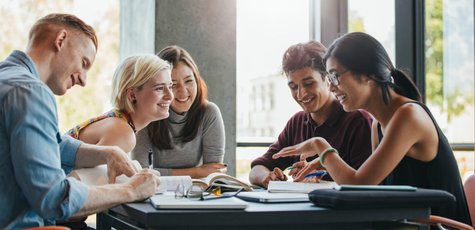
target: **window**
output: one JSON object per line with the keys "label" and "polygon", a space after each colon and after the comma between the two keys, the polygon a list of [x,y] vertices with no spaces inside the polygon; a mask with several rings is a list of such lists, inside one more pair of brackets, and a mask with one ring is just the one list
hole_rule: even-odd
{"label": "window", "polygon": [[[474,136],[474,65],[474,20],[473,1],[467,0],[458,1],[449,3],[441,0],[426,0],[425,5],[425,73],[425,95],[426,103],[434,115],[437,122],[451,143],[463,178],[474,171],[474,154],[473,150]],[[395,0],[376,1],[348,0],[348,27],[350,32],[359,31],[371,34],[383,44],[396,66],[402,67],[395,61]],[[377,11],[369,10],[368,4],[374,7]]]}
{"label": "window", "polygon": [[259,143],[263,144],[273,142],[285,125],[287,120],[296,112],[301,109],[291,96],[286,83],[286,79],[281,72],[281,64],[283,53],[291,45],[309,40],[309,1],[282,0],[238,0],[237,5],[237,130],[238,146],[236,156],[237,177],[243,180],[247,180],[251,161],[267,151],[267,147],[239,147],[240,143]]}
{"label": "window", "polygon": [[[50,13],[56,12],[60,13],[64,12],[74,14],[95,28],[99,42],[99,50],[92,68],[88,73],[87,84],[86,88],[74,87],[65,95],[57,98],[58,106],[59,126],[62,132],[64,132],[80,122],[99,114],[109,107],[109,83],[113,73],[118,63],[119,21],[119,4],[115,1],[111,0],[98,2],[90,0],[84,1],[56,1],[52,0],[46,1],[17,1],[13,2],[4,0],[0,0],[0,13],[4,18],[8,18],[8,27],[6,20],[0,28],[1,35],[0,39],[0,54],[2,60],[11,53],[12,49],[24,50],[27,43],[28,32],[32,25],[40,18]],[[96,6],[91,8],[92,5]]]}
{"label": "window", "polygon": [[474,170],[474,154],[473,150],[474,136],[474,79],[475,75],[474,68],[474,14],[473,1],[469,0],[452,1],[428,0],[425,3],[425,17],[426,25],[425,38],[426,76],[425,80],[426,90],[426,101],[443,131],[456,150],[461,149],[455,153],[461,174],[464,178]]}
{"label": "window", "polygon": [[381,42],[387,51],[394,64],[395,58],[395,13],[394,0],[381,0],[377,1],[359,0],[348,0],[348,32],[364,32],[371,35]]}

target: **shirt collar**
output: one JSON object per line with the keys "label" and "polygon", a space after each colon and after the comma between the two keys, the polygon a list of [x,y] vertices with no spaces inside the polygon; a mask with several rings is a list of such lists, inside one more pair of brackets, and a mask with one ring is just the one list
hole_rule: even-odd
{"label": "shirt collar", "polygon": [[[325,125],[331,127],[335,125],[340,118],[345,112],[342,106],[338,101],[334,100],[331,105],[332,110],[331,114],[328,118],[324,123],[319,126],[321,126]],[[307,113],[304,122],[305,120],[305,124],[310,125],[314,125],[312,126],[318,127],[314,120],[311,117],[310,113]]]}
{"label": "shirt collar", "polygon": [[183,123],[185,122],[187,117],[187,113],[181,114],[179,114],[175,112],[170,108],[169,111],[169,118],[168,118],[170,122],[175,123]]}
{"label": "shirt collar", "polygon": [[39,79],[39,75],[35,65],[33,61],[27,54],[23,52],[18,50],[14,50],[11,54],[6,60],[16,64],[22,65],[28,69],[30,73]]}

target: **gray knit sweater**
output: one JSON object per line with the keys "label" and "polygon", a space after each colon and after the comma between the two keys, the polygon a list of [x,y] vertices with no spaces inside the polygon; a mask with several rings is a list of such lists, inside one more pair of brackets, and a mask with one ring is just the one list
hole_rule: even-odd
{"label": "gray knit sweater", "polygon": [[[199,166],[205,163],[223,162],[225,145],[225,132],[223,120],[219,108],[213,102],[208,102],[196,136],[192,141],[184,143],[172,137],[172,144],[173,149],[165,150],[159,150],[151,144],[146,127],[137,134],[137,142],[135,147],[131,153],[132,159],[138,160],[143,167],[148,167],[148,153],[151,148],[153,152],[153,167],[163,175],[166,176],[171,174],[171,169],[178,168],[191,168]],[[187,114],[180,115],[174,112],[170,109],[170,114],[169,118],[170,124],[170,135],[173,137],[178,135],[180,131],[184,126]]]}

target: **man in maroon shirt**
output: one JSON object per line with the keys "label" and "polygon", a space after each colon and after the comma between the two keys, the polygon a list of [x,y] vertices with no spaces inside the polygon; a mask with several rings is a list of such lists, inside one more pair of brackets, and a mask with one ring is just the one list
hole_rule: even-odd
{"label": "man in maroon shirt", "polygon": [[292,116],[280,134],[277,141],[271,145],[266,153],[251,163],[252,168],[249,177],[251,183],[267,188],[269,181],[282,180],[288,180],[283,171],[291,165],[295,168],[288,175],[294,175],[307,163],[319,165],[318,159],[309,158],[304,162],[299,162],[299,156],[272,159],[272,155],[286,147],[295,145],[313,137],[319,136],[324,138],[337,149],[344,162],[356,169],[371,155],[371,125],[372,119],[370,115],[363,111],[345,112],[340,104],[331,92],[329,82],[325,79],[326,73],[322,58],[327,49],[320,43],[315,41],[304,42],[289,47],[283,56],[282,66],[288,80],[288,85],[293,98],[304,109]]}

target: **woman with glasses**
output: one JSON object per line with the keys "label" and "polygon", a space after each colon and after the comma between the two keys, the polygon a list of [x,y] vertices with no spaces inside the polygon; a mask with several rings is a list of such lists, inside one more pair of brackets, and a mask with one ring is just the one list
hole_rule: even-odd
{"label": "woman with glasses", "polygon": [[171,75],[173,83],[172,91],[175,97],[171,103],[170,116],[164,120],[153,122],[145,129],[138,134],[136,147],[132,152],[132,157],[140,162],[142,166],[151,166],[165,176],[174,175],[188,175],[194,178],[203,178],[214,172],[225,172],[227,166],[223,163],[225,143],[225,133],[223,120],[219,108],[213,103],[207,100],[207,88],[195,62],[189,53],[184,49],[178,46],[167,46],[157,54],[161,58],[170,62],[173,66]]}
{"label": "woman with glasses", "polygon": [[[456,203],[450,206],[438,207],[433,207],[431,213],[460,221],[470,225],[470,219],[458,167],[454,155],[446,138],[428,109],[421,101],[421,96],[417,88],[410,78],[402,71],[394,67],[387,53],[381,44],[368,34],[356,32],[347,34],[334,41],[328,50],[324,58],[332,91],[346,112],[361,109],[368,111],[374,118],[372,133],[373,154],[357,170],[351,167],[343,161],[339,155],[339,150],[330,145],[325,139],[317,137],[297,145],[286,148],[273,156],[275,158],[300,155],[300,159],[318,155],[321,164],[338,184],[353,184],[370,185],[382,184],[409,185],[421,188],[444,190],[456,196]],[[306,168],[302,171],[309,171],[314,169]]]}

